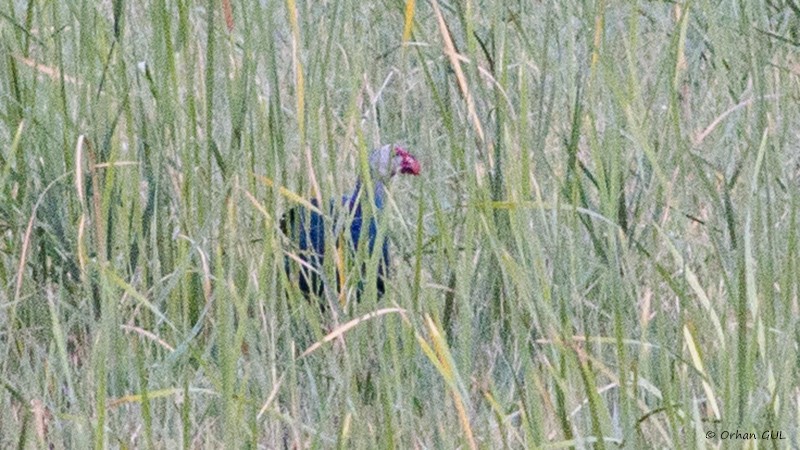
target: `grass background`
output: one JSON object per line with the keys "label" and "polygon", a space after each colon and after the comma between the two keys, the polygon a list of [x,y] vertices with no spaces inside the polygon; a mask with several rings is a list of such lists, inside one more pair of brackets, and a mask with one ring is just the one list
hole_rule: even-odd
{"label": "grass background", "polygon": [[[800,168],[800,57],[800,10],[794,1],[589,2],[237,1],[52,2],[7,0],[0,11],[0,447],[77,448],[307,448],[416,448],[799,447],[800,429],[798,327]],[[392,240],[393,274],[387,295],[324,313],[303,301],[283,274],[284,254],[293,250],[276,226],[281,213],[308,196],[335,197],[350,192],[370,148],[384,142],[401,142],[421,159],[422,176],[395,181],[381,227]],[[724,432],[755,433],[758,439],[725,438]],[[761,439],[767,430],[782,432],[783,441]]]}

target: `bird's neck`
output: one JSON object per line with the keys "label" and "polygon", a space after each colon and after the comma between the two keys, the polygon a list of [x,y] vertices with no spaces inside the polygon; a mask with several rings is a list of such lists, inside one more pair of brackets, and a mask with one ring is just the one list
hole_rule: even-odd
{"label": "bird's neck", "polygon": [[[375,205],[378,209],[382,209],[384,205],[385,198],[385,186],[383,181],[376,177],[373,180],[374,189],[373,193]],[[363,183],[360,179],[357,183],[353,193],[350,197],[350,207],[352,208],[357,200],[360,194],[362,194],[361,190],[362,190]]]}

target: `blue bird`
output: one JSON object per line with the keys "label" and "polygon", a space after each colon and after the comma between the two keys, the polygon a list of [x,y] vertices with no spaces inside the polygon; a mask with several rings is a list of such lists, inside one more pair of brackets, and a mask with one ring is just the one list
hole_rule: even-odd
{"label": "blue bird", "polygon": [[[316,199],[309,200],[314,209],[297,206],[284,213],[280,220],[280,228],[298,252],[285,258],[285,269],[288,277],[292,282],[296,282],[300,290],[307,299],[312,296],[321,297],[324,289],[321,273],[326,249],[326,220],[334,220],[329,229],[334,232],[337,244],[343,242],[343,231],[349,227],[349,250],[355,254],[362,238],[362,228],[368,219],[368,227],[364,236],[368,241],[368,253],[370,257],[375,250],[378,231],[376,217],[384,208],[386,184],[397,174],[419,175],[420,171],[420,164],[412,154],[398,145],[390,144],[373,150],[369,158],[370,173],[374,189],[373,196],[377,213],[366,220],[362,210],[362,204],[369,201],[369,196],[361,189],[365,186],[359,178],[351,194],[343,195],[340,206],[332,199],[329,206],[330,219],[320,214],[322,207]],[[384,239],[381,248],[381,257],[378,263],[376,285],[378,297],[385,293],[385,278],[388,274],[390,262],[389,244],[388,239]],[[336,266],[338,272],[343,269],[341,259]],[[337,283],[341,283],[342,273],[337,273]],[[358,295],[360,296],[364,283],[359,283]],[[366,272],[362,266],[362,275]]]}

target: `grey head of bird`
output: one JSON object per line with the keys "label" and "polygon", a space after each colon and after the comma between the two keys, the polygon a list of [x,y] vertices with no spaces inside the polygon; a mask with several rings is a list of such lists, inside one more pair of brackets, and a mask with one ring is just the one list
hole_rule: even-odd
{"label": "grey head of bird", "polygon": [[369,164],[371,171],[371,176],[379,181],[386,182],[397,174],[402,174],[419,175],[421,169],[420,164],[416,157],[399,145],[393,144],[386,144],[373,151],[369,157]]}

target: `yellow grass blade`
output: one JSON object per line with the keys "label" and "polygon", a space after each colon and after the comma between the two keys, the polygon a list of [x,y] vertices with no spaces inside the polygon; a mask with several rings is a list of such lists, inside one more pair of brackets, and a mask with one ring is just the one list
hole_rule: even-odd
{"label": "yellow grass blade", "polygon": [[306,199],[299,195],[282,186],[276,186],[274,182],[269,178],[262,176],[257,176],[258,179],[267,186],[273,188],[277,188],[280,194],[291,201],[299,204],[311,211],[315,212],[321,215],[325,215],[319,208],[315,206]]}
{"label": "yellow grass blade", "polygon": [[299,357],[302,358],[307,356],[315,351],[325,344],[339,337],[362,322],[369,320],[391,313],[405,314],[406,310],[398,307],[393,307],[389,308],[385,308],[374,311],[352,320],[338,327],[332,331],[321,340],[308,347]]}
{"label": "yellow grass blade", "polygon": [[402,38],[402,43],[404,44],[409,41],[412,29],[415,9],[415,0],[407,0],[405,7],[404,22],[404,26]]}

